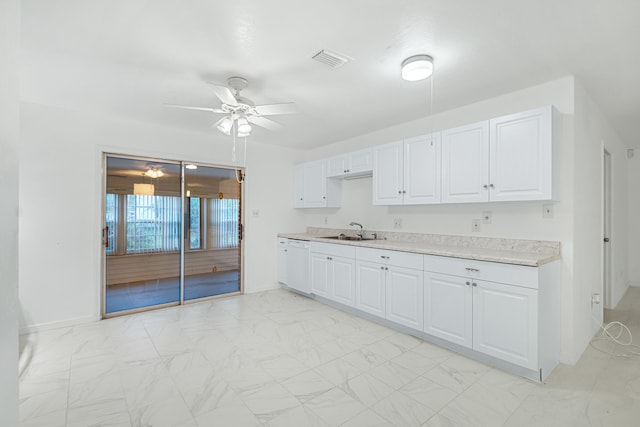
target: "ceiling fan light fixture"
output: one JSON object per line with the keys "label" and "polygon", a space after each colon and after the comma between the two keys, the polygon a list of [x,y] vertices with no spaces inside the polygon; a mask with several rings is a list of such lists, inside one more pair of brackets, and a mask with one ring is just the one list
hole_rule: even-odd
{"label": "ceiling fan light fixture", "polygon": [[233,121],[229,118],[231,117],[225,117],[222,121],[217,127],[217,129],[221,132],[226,135],[230,135],[233,123]]}
{"label": "ceiling fan light fixture", "polygon": [[252,130],[251,126],[246,118],[247,117],[241,117],[237,120],[238,132],[238,136],[246,136],[250,134]]}
{"label": "ceiling fan light fixture", "polygon": [[425,79],[431,76],[433,72],[433,58],[428,55],[422,54],[420,55],[415,55],[407,58],[402,62],[401,71],[402,78],[407,81],[417,81]]}
{"label": "ceiling fan light fixture", "polygon": [[145,176],[152,178],[159,178],[163,176],[164,176],[164,172],[161,171],[163,170],[151,168],[144,173]]}

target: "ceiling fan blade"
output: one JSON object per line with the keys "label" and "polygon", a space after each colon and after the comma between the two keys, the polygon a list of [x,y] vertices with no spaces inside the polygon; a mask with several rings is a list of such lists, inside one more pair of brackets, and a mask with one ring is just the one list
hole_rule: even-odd
{"label": "ceiling fan blade", "polygon": [[211,82],[206,82],[212,86],[215,93],[222,103],[234,106],[238,105],[236,98],[228,87],[215,84]]}
{"label": "ceiling fan blade", "polygon": [[294,114],[299,112],[297,106],[293,101],[288,103],[272,104],[264,105],[260,105],[255,107],[257,112],[262,115],[273,115],[290,114]]}
{"label": "ceiling fan blade", "polygon": [[190,106],[173,104],[163,104],[166,106],[176,108],[195,110],[212,112],[217,113],[224,113],[224,111],[220,109],[218,109],[207,107]]}
{"label": "ceiling fan blade", "polygon": [[276,122],[272,120],[263,117],[257,116],[250,116],[246,119],[250,122],[261,127],[274,131],[279,130],[283,128],[283,126]]}

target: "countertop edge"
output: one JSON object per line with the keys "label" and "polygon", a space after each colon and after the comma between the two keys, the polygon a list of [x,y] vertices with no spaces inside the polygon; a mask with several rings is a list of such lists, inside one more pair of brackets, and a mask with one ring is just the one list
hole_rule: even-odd
{"label": "countertop edge", "polygon": [[440,248],[426,247],[408,247],[406,242],[390,240],[362,241],[350,241],[330,239],[325,236],[321,236],[305,233],[280,233],[276,236],[280,238],[287,238],[297,240],[321,242],[324,243],[362,247],[385,250],[391,250],[428,255],[449,257],[489,262],[518,265],[533,267],[538,267],[561,259],[560,254],[545,254],[514,252],[507,255],[503,253],[499,255],[490,253],[491,249],[474,249],[488,252],[485,254],[476,254],[469,252],[469,248],[464,248],[449,246]]}

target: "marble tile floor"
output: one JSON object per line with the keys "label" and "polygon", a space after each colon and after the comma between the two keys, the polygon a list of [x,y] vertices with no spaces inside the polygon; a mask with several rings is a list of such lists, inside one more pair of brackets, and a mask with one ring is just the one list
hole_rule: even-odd
{"label": "marble tile floor", "polygon": [[[526,426],[640,426],[640,357],[618,358],[589,347],[576,366],[560,365],[544,384],[538,384],[489,367],[420,340],[348,314],[284,290],[273,290],[115,318],[86,325],[21,336],[20,420],[23,427],[152,426],[208,427],[213,426],[426,426],[430,427],[459,426],[521,427]],[[631,289],[615,311],[607,312],[607,318],[625,321],[640,338],[640,289]]]}

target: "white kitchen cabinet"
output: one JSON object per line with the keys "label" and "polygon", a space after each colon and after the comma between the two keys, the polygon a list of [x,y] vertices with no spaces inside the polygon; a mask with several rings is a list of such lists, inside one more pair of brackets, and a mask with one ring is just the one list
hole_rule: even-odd
{"label": "white kitchen cabinet", "polygon": [[310,275],[311,283],[311,292],[315,294],[351,307],[355,306],[355,248],[347,245],[339,245],[315,242],[311,242],[310,248],[311,252],[310,258],[311,271]]}
{"label": "white kitchen cabinet", "polygon": [[332,264],[330,271],[331,274],[330,299],[348,306],[353,307],[355,304],[355,260],[341,257],[334,257],[330,260]]}
{"label": "white kitchen cabinet", "polygon": [[357,247],[356,252],[357,265],[356,284],[356,307],[362,310],[413,329],[422,330],[423,318],[422,310],[423,302],[423,273],[422,269],[423,259],[422,255]]}
{"label": "white kitchen cabinet", "polygon": [[365,149],[329,158],[327,161],[327,176],[338,178],[351,177],[366,176],[371,174],[373,166],[372,151],[371,149]]}
{"label": "white kitchen cabinet", "polygon": [[294,166],[293,195],[293,204],[294,208],[304,208],[304,164]]}
{"label": "white kitchen cabinet", "polygon": [[488,182],[489,176],[489,121],[485,121],[443,131],[442,136],[442,203],[454,203],[485,202],[489,200]]}
{"label": "white kitchen cabinet", "polygon": [[324,160],[301,164],[294,167],[294,199],[293,204],[295,208],[310,208],[339,207],[341,203],[341,189],[340,182],[336,180],[327,178],[326,169],[326,162]]}
{"label": "white kitchen cabinet", "polygon": [[[425,255],[424,332],[437,337],[524,368],[539,375],[541,381],[558,364],[560,341],[557,327],[560,321],[559,262],[549,263],[539,267],[534,267]],[[544,314],[538,311],[544,306]]]}
{"label": "white kitchen cabinet", "polygon": [[329,296],[330,273],[329,270],[329,260],[327,255],[313,252],[310,252],[310,274],[309,274],[311,285],[311,293],[325,297]]}
{"label": "white kitchen cabinet", "polygon": [[538,339],[538,290],[484,281],[474,281],[473,292],[473,346],[475,350],[529,369],[537,369],[538,357],[537,343]]}
{"label": "white kitchen cabinet", "polygon": [[403,141],[393,142],[379,146],[373,148],[373,205],[398,205],[403,203]]}
{"label": "white kitchen cabinet", "polygon": [[472,288],[470,279],[450,275],[430,272],[425,272],[424,279],[424,332],[471,349],[473,343],[472,338]]}
{"label": "white kitchen cabinet", "polygon": [[441,175],[440,166],[440,134],[425,135],[379,146],[374,148],[373,205],[416,204],[424,204],[439,203],[441,187],[440,180]]}
{"label": "white kitchen cabinet", "polygon": [[356,260],[356,295],[355,308],[382,318],[385,318],[385,270],[381,264],[365,261]]}
{"label": "white kitchen cabinet", "polygon": [[423,271],[394,266],[388,266],[386,272],[386,319],[417,330],[423,330]]}
{"label": "white kitchen cabinet", "polygon": [[554,160],[557,165],[553,150],[558,148],[553,143],[554,139],[559,140],[560,115],[552,106],[542,108],[501,117],[490,120],[490,147],[489,192],[491,201],[550,200],[558,196],[554,192]]}
{"label": "white kitchen cabinet", "polygon": [[557,197],[557,171],[554,170],[557,164],[557,145],[554,141],[559,141],[560,115],[551,105],[542,108],[505,116],[449,130],[442,131],[442,203],[550,200]]}
{"label": "white kitchen cabinet", "polygon": [[278,253],[277,257],[278,267],[277,274],[278,282],[283,284],[288,285],[289,282],[288,277],[288,249],[287,247],[288,239],[282,238],[278,238]]}

